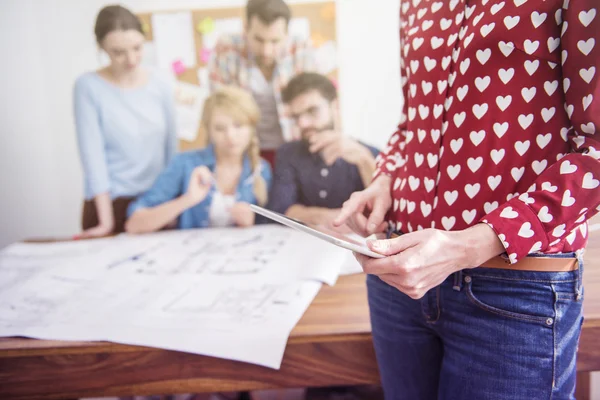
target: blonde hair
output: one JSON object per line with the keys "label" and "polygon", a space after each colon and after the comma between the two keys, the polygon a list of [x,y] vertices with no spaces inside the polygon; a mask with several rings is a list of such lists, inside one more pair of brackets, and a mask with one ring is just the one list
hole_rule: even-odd
{"label": "blonde hair", "polygon": [[206,147],[209,143],[209,133],[210,119],[217,108],[223,110],[233,118],[239,125],[249,125],[252,129],[253,133],[250,142],[246,151],[250,160],[254,178],[253,191],[259,205],[263,206],[267,203],[268,197],[267,185],[261,174],[261,163],[259,143],[256,128],[260,118],[260,110],[251,94],[247,91],[237,87],[229,86],[223,86],[206,99],[203,110],[198,142],[201,146]]}

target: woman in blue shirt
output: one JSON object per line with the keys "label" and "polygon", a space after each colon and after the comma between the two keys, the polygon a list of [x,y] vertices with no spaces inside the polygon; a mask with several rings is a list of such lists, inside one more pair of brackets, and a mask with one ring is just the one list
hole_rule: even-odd
{"label": "woman in blue shirt", "polygon": [[85,199],[82,225],[84,230],[81,236],[86,237],[100,236],[123,231],[127,207],[131,200],[148,189],[170,160],[176,149],[173,97],[169,85],[155,74],[140,66],[144,39],[140,20],[128,10],[120,6],[107,6],[100,11],[96,19],[95,33],[98,44],[110,57],[110,65],[100,70],[84,74],[77,79],[74,89],[74,111],[79,149],[85,177]]}
{"label": "woman in blue shirt", "polygon": [[254,215],[248,203],[264,205],[267,201],[268,188],[271,181],[271,172],[269,164],[260,158],[256,127],[261,113],[251,94],[243,89],[232,87],[223,87],[206,99],[203,111],[201,141],[207,146],[203,149],[177,154],[151,188],[129,206],[126,230],[131,233],[143,233],[157,231],[173,223],[179,229],[225,226],[249,226],[254,224]]}

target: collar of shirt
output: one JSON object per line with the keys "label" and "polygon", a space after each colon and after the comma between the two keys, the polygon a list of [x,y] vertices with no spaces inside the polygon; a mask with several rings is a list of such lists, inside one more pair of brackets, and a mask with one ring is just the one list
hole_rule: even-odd
{"label": "collar of shirt", "polygon": [[[240,181],[238,185],[238,189],[242,186],[248,182],[245,181],[251,181],[255,173],[260,175],[260,164],[256,171],[252,171],[252,167],[249,156],[246,153],[244,156],[241,177]],[[216,157],[215,149],[213,144],[209,144],[201,153],[202,165],[206,165],[212,173],[215,171],[217,162]]]}

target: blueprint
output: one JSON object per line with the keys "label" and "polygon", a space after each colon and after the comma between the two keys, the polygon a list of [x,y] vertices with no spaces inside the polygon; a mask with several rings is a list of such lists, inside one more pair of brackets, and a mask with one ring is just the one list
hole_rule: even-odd
{"label": "blueprint", "polygon": [[320,240],[285,227],[270,225],[245,229],[227,228],[175,231],[136,236],[122,235],[108,239],[45,244],[14,244],[0,251],[0,336],[18,336],[62,340],[106,340],[114,342],[157,347],[238,360],[279,369],[289,334],[320,289],[322,283],[334,284],[350,253]]}

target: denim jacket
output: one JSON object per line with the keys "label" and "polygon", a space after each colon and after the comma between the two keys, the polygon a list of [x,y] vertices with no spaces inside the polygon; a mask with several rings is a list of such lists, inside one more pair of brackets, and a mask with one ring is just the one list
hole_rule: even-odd
{"label": "denim jacket", "polygon": [[[187,191],[191,174],[196,167],[205,166],[213,173],[217,164],[213,146],[209,146],[203,149],[185,152],[176,155],[165,169],[158,177],[150,189],[131,203],[128,209],[128,218],[138,209],[154,207],[179,197]],[[177,220],[177,229],[183,229],[209,227],[209,211],[216,188],[213,184],[211,189],[203,201],[181,213]],[[235,193],[236,202],[245,202],[256,205],[257,201],[253,191],[254,177],[249,158],[246,154],[243,163],[242,174]],[[266,161],[261,159],[260,172],[269,189],[272,178],[270,166]]]}

